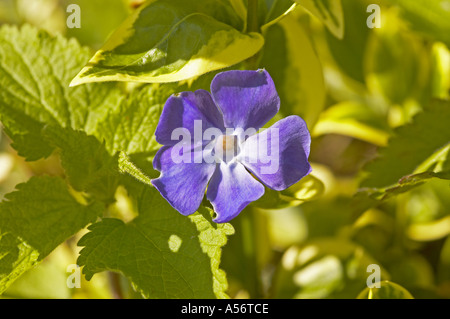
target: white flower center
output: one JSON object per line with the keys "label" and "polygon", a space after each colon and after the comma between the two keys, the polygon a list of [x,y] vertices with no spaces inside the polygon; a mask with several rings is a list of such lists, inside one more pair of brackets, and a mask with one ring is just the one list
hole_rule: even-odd
{"label": "white flower center", "polygon": [[223,161],[228,162],[230,161],[239,153],[238,138],[236,135],[222,135],[217,138],[214,149],[214,152],[217,157]]}

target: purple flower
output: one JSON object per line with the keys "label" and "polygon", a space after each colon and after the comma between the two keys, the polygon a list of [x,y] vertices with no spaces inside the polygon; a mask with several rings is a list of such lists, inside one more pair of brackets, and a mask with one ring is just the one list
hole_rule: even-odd
{"label": "purple flower", "polygon": [[264,185],[278,191],[283,190],[294,184],[312,171],[308,160],[311,139],[305,121],[297,116],[289,116],[277,122],[269,128],[257,133],[279,110],[280,101],[271,77],[264,69],[256,71],[230,71],[217,74],[211,84],[211,94],[203,89],[171,96],[166,102],[155,134],[157,142],[163,145],[154,158],[153,167],[162,173],[159,178],[152,180],[152,183],[169,203],[183,215],[190,215],[198,209],[206,191],[207,198],[212,204],[217,215],[214,221],[218,223],[228,222],[239,214],[249,203],[258,199],[264,194]]}

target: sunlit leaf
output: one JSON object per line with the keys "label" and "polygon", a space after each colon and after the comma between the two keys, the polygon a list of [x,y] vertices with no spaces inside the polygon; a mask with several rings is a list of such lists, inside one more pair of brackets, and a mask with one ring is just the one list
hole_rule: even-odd
{"label": "sunlit leaf", "polygon": [[[83,45],[88,45],[93,48],[98,49],[103,43],[106,37],[109,36],[111,32],[121,24],[127,16],[128,11],[124,0],[98,0],[94,1],[90,0],[78,0],[75,2],[71,0],[62,0],[62,7],[66,9],[71,4],[76,3],[80,8],[80,17],[81,28],[67,28],[67,37],[70,38],[75,37]],[[70,13],[64,15],[65,20],[68,18]],[[95,33],[91,31],[95,29]]]}
{"label": "sunlit leaf", "polygon": [[85,247],[81,251],[78,263],[83,266],[83,272],[88,280],[96,273],[107,270],[120,272],[130,279],[138,291],[148,298],[226,298],[227,281],[224,273],[219,267],[221,255],[221,247],[227,243],[227,235],[231,235],[234,231],[230,224],[224,224],[218,225],[212,222],[210,209],[202,208],[195,214],[188,217],[183,216],[173,209],[160,195],[155,189],[145,188],[138,202],[139,217],[126,224],[118,219],[107,218],[89,227],[90,232],[81,239],[78,244]]}
{"label": "sunlit leaf", "polygon": [[34,177],[26,183],[18,185],[16,191],[7,195],[5,201],[0,202],[0,293],[4,291],[15,279],[38,263],[60,244],[93,221],[103,212],[103,205],[96,202],[89,204],[83,203],[80,198],[74,197],[64,181],[57,177]]}
{"label": "sunlit leaf", "polygon": [[423,43],[420,38],[404,29],[402,22],[398,18],[395,11],[388,11],[385,8],[383,18],[383,27],[375,29],[372,33],[373,35],[368,42],[367,47],[365,69],[367,85],[372,92],[382,95],[392,103],[397,104],[403,104],[407,98],[420,98],[422,93],[422,89],[429,79],[429,66],[428,61],[429,49]]}
{"label": "sunlit leaf", "polygon": [[345,18],[344,35],[342,39],[337,38],[332,34],[328,32],[326,36],[327,41],[330,51],[330,53],[342,71],[353,79],[365,84],[364,73],[364,62],[368,38],[371,31],[367,26],[366,22],[367,16],[366,12],[369,1],[352,1],[347,0],[342,2],[342,10],[343,8]]}
{"label": "sunlit leaf", "polygon": [[95,131],[97,123],[102,120],[106,112],[122,99],[121,92],[115,86],[108,84],[92,84],[82,87],[68,88],[70,81],[89,56],[89,50],[81,48],[75,40],[67,40],[61,37],[52,37],[47,33],[25,25],[19,31],[16,27],[3,26],[0,31],[0,119],[4,126],[5,131],[13,140],[13,145],[18,151],[20,155],[30,160],[36,160],[50,155],[54,148],[42,136],[41,130],[46,125],[52,125],[63,128],[82,129],[89,134]]}
{"label": "sunlit leaf", "polygon": [[[365,187],[385,187],[396,183],[402,176],[406,176],[413,173],[423,173],[415,170],[426,160],[435,153],[447,146],[450,140],[450,104],[449,102],[441,101],[434,101],[426,111],[419,114],[413,119],[413,123],[405,125],[396,130],[395,135],[389,142],[389,145],[385,148],[381,149],[377,159],[367,165],[365,170],[370,174],[361,184]],[[424,169],[428,171],[433,171],[434,167],[428,167]]]}
{"label": "sunlit leaf", "polygon": [[386,146],[390,135],[387,129],[382,124],[383,122],[381,117],[375,113],[372,109],[365,105],[350,101],[340,103],[329,108],[325,111],[321,113],[318,123],[314,127],[312,135],[315,136],[319,136],[327,134],[339,134],[353,137],[373,144],[379,146]]}
{"label": "sunlit leaf", "polygon": [[55,249],[50,255],[45,258],[44,262],[31,269],[18,278],[1,296],[5,298],[32,299],[67,299],[71,297],[71,290],[67,284],[67,274],[66,270],[68,264],[74,263],[75,260],[71,260],[64,254],[66,247],[62,246],[59,248]]}
{"label": "sunlit leaf", "polygon": [[112,154],[119,151],[123,151],[130,155],[133,154],[140,154],[149,156],[154,155],[161,146],[156,141],[154,135],[164,104],[171,94],[187,90],[186,86],[180,87],[171,84],[162,86],[158,84],[148,85],[133,90],[118,104],[116,108],[108,110],[105,120],[98,124],[95,134],[100,141],[105,141],[105,148]]}
{"label": "sunlit leaf", "polygon": [[450,281],[450,237],[447,237],[440,252],[439,260],[438,265],[438,279],[442,281]]}
{"label": "sunlit leaf", "polygon": [[[363,289],[369,274],[367,271],[367,266],[377,263],[363,248],[351,242],[334,238],[321,238],[323,239],[314,240],[307,242],[300,247],[294,245],[286,251],[283,256],[276,275],[275,287],[273,289],[273,298],[292,298],[311,299],[320,298],[353,298]],[[381,278],[388,279],[390,275],[380,266]]]}
{"label": "sunlit leaf", "polygon": [[264,55],[260,65],[267,69],[276,83],[281,102],[280,111],[283,115],[299,115],[304,118],[310,128],[313,127],[320,113],[324,106],[326,96],[322,67],[310,40],[304,28],[296,18],[292,16],[287,16],[277,24],[270,27],[265,34],[266,40],[266,44],[264,48]]}
{"label": "sunlit leaf", "polygon": [[138,168],[135,164],[131,162],[130,158],[123,152],[122,151],[119,155],[119,169],[121,173],[125,173],[129,174],[136,179],[141,182],[149,186],[153,186],[151,183],[151,178],[150,178]]}
{"label": "sunlit leaf", "polygon": [[344,14],[342,6],[341,0],[296,0],[297,4],[298,3],[323,22],[331,33],[338,38],[341,39],[344,37]]}
{"label": "sunlit leaf", "polygon": [[432,96],[436,98],[445,99],[450,99],[450,52],[448,48],[442,43],[438,43],[433,44],[432,53],[432,77],[431,81],[432,91]]}
{"label": "sunlit leaf", "polygon": [[296,8],[297,5],[294,0],[267,0],[265,1],[259,1],[259,5],[261,6],[264,13],[264,21],[260,22],[261,28],[263,32],[270,26],[278,22],[279,21]]}
{"label": "sunlit leaf", "polygon": [[[357,218],[364,212],[370,208],[375,207],[387,200],[399,195],[410,191],[422,185],[435,178],[448,179],[447,173],[424,172],[422,173],[405,176],[399,180],[399,182],[394,186],[386,188],[369,188],[360,190],[354,197],[352,203],[353,218]],[[429,234],[433,237],[438,234],[432,232]]]}
{"label": "sunlit leaf", "polygon": [[377,288],[376,287],[370,288],[368,287],[359,294],[357,298],[360,299],[415,299],[406,289],[399,285],[395,283],[388,281],[383,281],[379,283],[381,287]]}
{"label": "sunlit leaf", "polygon": [[408,236],[412,239],[418,241],[431,241],[443,238],[450,234],[450,217],[448,216],[432,222],[417,224],[410,225],[407,231]]}
{"label": "sunlit leaf", "polygon": [[59,152],[61,162],[70,183],[77,191],[93,194],[100,200],[110,203],[114,201],[114,194],[119,182],[118,168],[118,160],[117,155],[110,155],[103,144],[96,138],[81,131],[74,131],[70,129],[61,130],[55,127],[48,126],[43,129],[43,134]]}
{"label": "sunlit leaf", "polygon": [[320,179],[310,174],[292,186],[280,192],[272,190],[266,187],[265,194],[258,200],[251,204],[261,208],[272,209],[282,208],[301,205],[301,203],[319,198],[324,193],[324,185]]}
{"label": "sunlit leaf", "polygon": [[88,82],[109,81],[166,82],[174,82],[189,79],[216,70],[222,69],[242,61],[252,56],[261,49],[265,40],[257,33],[245,34],[241,32],[243,23],[228,1],[204,1],[200,2],[195,0],[160,0],[148,2],[140,7],[115,31],[103,47],[95,55],[71,83],[72,86]]}
{"label": "sunlit leaf", "polygon": [[450,7],[448,2],[443,0],[417,0],[413,1],[405,0],[393,0],[392,3],[399,6],[403,15],[407,20],[412,28],[442,42],[446,43],[447,46],[450,46],[450,34],[448,31],[450,28]]}

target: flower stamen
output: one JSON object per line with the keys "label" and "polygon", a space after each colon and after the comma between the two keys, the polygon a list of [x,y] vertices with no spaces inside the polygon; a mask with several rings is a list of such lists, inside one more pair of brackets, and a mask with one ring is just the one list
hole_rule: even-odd
{"label": "flower stamen", "polygon": [[223,135],[218,137],[214,148],[215,154],[221,160],[227,162],[231,161],[238,153],[239,152],[238,141],[238,137],[235,135]]}

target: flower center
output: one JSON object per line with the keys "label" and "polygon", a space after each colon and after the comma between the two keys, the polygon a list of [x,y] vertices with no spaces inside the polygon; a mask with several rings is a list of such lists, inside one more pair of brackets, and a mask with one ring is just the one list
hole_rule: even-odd
{"label": "flower center", "polygon": [[223,161],[227,162],[231,160],[237,155],[239,151],[238,142],[238,137],[235,135],[222,135],[217,138],[216,143],[214,149],[215,155],[219,157],[219,159],[223,160]]}

